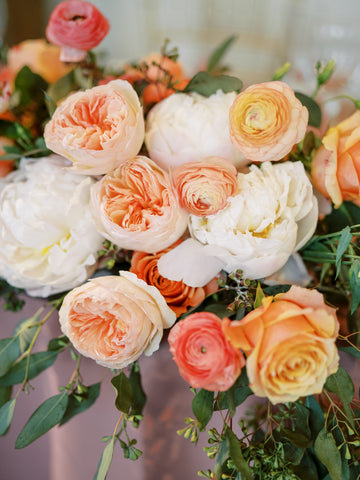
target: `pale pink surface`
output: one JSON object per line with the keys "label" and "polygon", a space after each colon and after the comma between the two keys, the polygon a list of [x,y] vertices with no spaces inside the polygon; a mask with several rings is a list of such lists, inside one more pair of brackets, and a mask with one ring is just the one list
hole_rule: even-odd
{"label": "pale pink surface", "polygon": [[246,363],[242,353],[227,341],[222,331],[222,321],[214,314],[206,312],[200,312],[189,315],[186,319],[176,323],[170,332],[168,338],[170,346],[170,350],[182,376],[193,388],[202,388],[212,391],[225,391],[231,387],[240,374],[242,366]]}

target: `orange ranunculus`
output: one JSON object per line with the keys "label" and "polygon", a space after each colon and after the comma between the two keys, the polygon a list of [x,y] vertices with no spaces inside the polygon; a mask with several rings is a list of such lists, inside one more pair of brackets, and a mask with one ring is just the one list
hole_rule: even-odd
{"label": "orange ranunculus", "polygon": [[337,209],[343,201],[351,201],[360,207],[360,111],[357,111],[348,118],[328,130],[322,141],[323,145],[318,150],[313,158],[311,174],[314,185],[324,196],[332,200]]}
{"label": "orange ranunculus", "polygon": [[230,135],[233,143],[247,159],[258,162],[267,161],[276,161],[285,157],[296,143],[302,140],[306,132],[308,117],[308,111],[295,96],[293,91],[286,83],[277,81],[252,85],[237,96],[230,110]]}
{"label": "orange ranunculus", "polygon": [[237,177],[237,171],[231,162],[223,158],[222,157],[208,157],[200,162],[192,162],[186,163],[176,168],[172,173],[172,179],[175,189],[177,190],[181,205],[190,213],[199,216],[205,216],[214,214],[226,206],[228,198],[236,193],[238,188]]}
{"label": "orange ranunculus", "polygon": [[226,338],[222,330],[222,320],[213,313],[205,312],[198,312],[190,315],[175,325],[171,330],[168,338],[171,352],[182,376],[193,388],[203,388],[210,391],[226,391],[231,387],[238,377],[245,362],[243,355],[240,350],[234,348]]}
{"label": "orange ranunculus", "polygon": [[150,355],[158,349],[165,328],[170,328],[176,320],[176,316],[168,307],[157,289],[148,285],[131,273],[121,271],[119,276],[107,276],[95,278],[69,292],[65,298],[59,313],[59,319],[62,331],[67,335],[74,346],[82,355],[92,358],[101,365],[111,368],[123,368],[136,360],[141,354]]}
{"label": "orange ranunculus", "polygon": [[[14,170],[15,164],[14,160],[10,159],[6,160],[4,159],[0,159],[0,178],[4,177],[9,173]],[[10,146],[14,144],[14,142],[10,139],[6,137],[0,137],[0,155],[2,155],[6,154],[6,151],[2,148],[5,146]]]}
{"label": "orange ranunculus", "polygon": [[162,81],[166,78],[168,81],[171,77],[172,82],[181,80],[183,77],[183,70],[182,65],[178,62],[171,59],[165,55],[161,55],[160,53],[152,53],[141,59],[138,65],[147,65],[144,69],[147,79],[153,82],[157,82]]}
{"label": "orange ranunculus", "polygon": [[234,346],[243,350],[247,356],[247,372],[250,382],[250,386],[256,395],[269,398],[273,404],[294,401],[300,397],[321,392],[324,384],[328,376],[337,371],[339,358],[335,343],[339,328],[339,323],[337,319],[335,309],[326,305],[321,294],[315,290],[308,290],[302,287],[292,286],[288,292],[274,297],[265,297],[262,302],[262,306],[257,308],[245,316],[242,320],[233,322],[225,321],[223,326],[226,337]]}
{"label": "orange ranunculus", "polygon": [[15,76],[21,68],[27,65],[33,72],[38,74],[44,78],[49,83],[53,83],[70,71],[72,67],[60,61],[60,48],[54,45],[50,45],[43,39],[37,39],[35,40],[26,40],[11,48],[8,53],[8,67],[13,74]]}
{"label": "orange ranunculus", "polygon": [[217,289],[217,283],[211,282],[206,287],[191,287],[180,281],[172,281],[160,275],[157,266],[158,260],[180,242],[178,242],[171,247],[157,253],[149,254],[144,252],[136,251],[133,253],[130,271],[136,274],[138,278],[142,279],[149,285],[156,287],[160,292],[168,305],[175,313],[177,317],[186,312],[188,307],[193,307],[199,305],[204,299],[207,294],[214,293]]}

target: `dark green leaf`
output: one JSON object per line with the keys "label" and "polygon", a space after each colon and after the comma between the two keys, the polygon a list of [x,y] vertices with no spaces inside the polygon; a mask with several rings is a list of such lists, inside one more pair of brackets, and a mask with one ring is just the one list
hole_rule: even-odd
{"label": "dark green leaf", "polygon": [[19,340],[15,335],[14,337],[6,338],[0,340],[0,376],[5,375],[9,370],[15,361],[16,361],[20,354]]}
{"label": "dark green leaf", "polygon": [[16,402],[16,398],[10,400],[6,403],[0,408],[0,436],[4,435],[7,431],[7,430],[11,423],[13,416]]}
{"label": "dark green leaf", "polygon": [[258,307],[262,306],[262,299],[265,298],[265,295],[261,287],[260,281],[259,283],[258,281],[256,292],[256,296],[254,304],[254,308],[258,308]]}
{"label": "dark green leaf", "polygon": [[287,428],[281,428],[280,431],[281,436],[285,438],[290,440],[296,447],[302,448],[306,448],[311,446],[312,442],[310,438],[308,436],[301,432],[297,431],[293,431]]}
{"label": "dark green leaf", "polygon": [[14,140],[16,140],[18,136],[17,130],[15,126],[15,122],[12,122],[4,120],[0,120],[0,136],[4,136]]}
{"label": "dark green leaf", "polygon": [[227,309],[228,304],[225,305],[220,303],[214,303],[206,306],[201,310],[203,311],[210,312],[215,314],[216,315],[220,318],[228,317],[231,313],[228,308]]}
{"label": "dark green leaf", "polygon": [[[57,351],[51,352],[45,351],[47,352],[40,352],[30,355],[30,364],[28,378],[30,380],[38,375],[53,364],[57,357],[58,353]],[[20,383],[24,381],[27,361],[26,357],[16,364],[10,369],[6,375],[0,378],[0,387],[12,385]]]}
{"label": "dark green leaf", "polygon": [[230,428],[226,428],[226,433],[229,443],[229,456],[233,461],[236,467],[242,475],[243,480],[252,480],[253,476],[252,471],[247,462],[243,456],[242,451],[242,445],[240,441],[232,431]]}
{"label": "dark green leaf", "polygon": [[0,407],[10,400],[12,392],[12,387],[10,386],[6,387],[0,387]]}
{"label": "dark green leaf", "polygon": [[341,234],[337,248],[336,255],[336,263],[337,269],[336,274],[336,278],[338,277],[341,267],[341,261],[342,257],[346,251],[352,239],[352,236],[350,228],[348,226],[342,230]]}
{"label": "dark green leaf", "polygon": [[291,468],[297,476],[302,480],[319,480],[319,476],[318,473],[317,468],[313,460],[309,454],[306,450],[305,453],[300,464],[301,465],[295,465]]}
{"label": "dark green leaf", "polygon": [[339,350],[343,351],[357,358],[360,358],[360,351],[354,347],[352,346],[348,346],[350,347],[339,347]]}
{"label": "dark green leaf", "polygon": [[106,446],[102,454],[101,458],[99,462],[97,471],[94,480],[105,480],[107,476],[108,471],[110,467],[113,455],[114,447],[114,437],[112,437],[111,440]]}
{"label": "dark green leaf", "polygon": [[324,427],[325,421],[323,412],[319,404],[316,399],[312,396],[308,396],[305,400],[305,406],[309,409],[310,413],[309,418],[309,425],[311,432],[311,439],[314,441],[321,429]]}
{"label": "dark green leaf", "polygon": [[352,300],[351,307],[351,314],[355,313],[360,303],[360,262],[357,258],[353,263],[350,269],[350,288]]}
{"label": "dark green leaf", "polygon": [[276,295],[280,293],[285,293],[290,289],[291,285],[287,284],[282,284],[284,285],[277,285],[266,287],[265,286],[263,290],[266,295]]}
{"label": "dark green leaf", "polygon": [[344,406],[352,401],[354,394],[354,386],[351,378],[349,374],[341,367],[339,367],[336,373],[329,376],[325,384],[325,389],[331,392],[336,394],[341,400]]}
{"label": "dark green leaf", "polygon": [[229,455],[229,441],[227,435],[221,442],[219,446],[219,449],[218,454],[216,458],[216,462],[214,466],[214,473],[216,474],[216,478],[220,480],[222,472],[222,467],[225,461],[228,459]]}
{"label": "dark green leaf", "polygon": [[304,94],[299,92],[295,92],[295,95],[302,104],[308,109],[309,113],[309,117],[308,124],[311,126],[316,127],[320,127],[322,119],[322,113],[320,107],[316,101],[310,97]]}
{"label": "dark green leaf", "polygon": [[35,101],[40,99],[43,95],[42,91],[46,90],[48,85],[46,81],[40,76],[31,71],[31,70],[28,66],[24,66],[18,73],[15,79],[15,90],[20,93],[20,105],[24,106],[28,105],[31,101]]}
{"label": "dark green leaf", "polygon": [[210,420],[212,416],[213,411],[214,393],[203,389],[201,389],[195,396],[192,401],[192,409],[194,414],[196,418],[200,424],[200,429],[204,430],[207,424]]}
{"label": "dark green leaf", "polygon": [[44,402],[43,402],[31,416],[23,428],[16,440],[15,445],[15,449],[20,449],[25,447],[47,432],[57,424],[60,422],[66,410],[68,399],[68,394],[66,391],[49,398]]}
{"label": "dark green leaf", "polygon": [[133,400],[131,408],[131,415],[141,415],[144,407],[146,403],[146,395],[142,387],[141,380],[141,376],[140,372],[139,365],[135,362],[130,373],[129,379],[132,387],[133,395]]}
{"label": "dark green leaf", "polygon": [[230,76],[226,75],[221,75],[213,76],[204,71],[200,71],[190,81],[186,88],[185,87],[184,92],[196,92],[206,97],[208,97],[216,93],[219,89],[226,93],[234,91],[238,92],[242,89],[242,84],[241,80],[235,77]]}
{"label": "dark green leaf", "polygon": [[60,351],[67,347],[70,343],[69,339],[64,335],[61,336],[56,338],[51,339],[48,344],[48,351]]}
{"label": "dark green leaf", "polygon": [[133,400],[133,391],[132,386],[130,381],[122,371],[120,374],[112,378],[111,382],[117,392],[117,397],[115,403],[116,408],[121,411],[125,413],[129,413]]}
{"label": "dark green leaf", "polygon": [[249,387],[249,381],[246,373],[246,369],[243,368],[240,376],[229,390],[225,392],[221,392],[218,394],[217,401],[215,404],[215,410],[224,410],[234,408],[240,405],[244,402],[247,397],[253,394],[252,390]]}
{"label": "dark green leaf", "polygon": [[232,35],[226,39],[216,48],[210,56],[207,65],[207,71],[210,73],[218,67],[220,62],[232,44],[233,44],[237,37],[234,35]]}
{"label": "dark green leaf", "polygon": [[328,470],[332,480],[342,480],[342,475],[341,456],[334,439],[330,432],[327,432],[325,426],[319,433],[315,441],[315,454]]}
{"label": "dark green leaf", "polygon": [[84,395],[81,400],[73,395],[71,394],[69,397],[67,407],[64,415],[61,420],[60,425],[62,425],[69,421],[74,416],[86,410],[92,406],[98,397],[100,392],[101,383],[97,383],[88,387],[88,389]]}

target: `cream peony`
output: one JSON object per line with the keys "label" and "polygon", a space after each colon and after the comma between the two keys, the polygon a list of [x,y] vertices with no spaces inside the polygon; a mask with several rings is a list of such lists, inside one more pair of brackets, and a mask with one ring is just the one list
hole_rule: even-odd
{"label": "cream peony", "polygon": [[60,157],[53,156],[39,159],[28,159],[21,162],[20,169],[6,177],[11,180],[3,188],[0,195],[0,242],[2,247],[0,251],[0,276],[4,278],[12,285],[26,290],[29,295],[45,297],[49,295],[68,290],[84,282],[95,268],[98,250],[101,246],[103,239],[96,231],[89,209],[90,190],[93,180],[89,177],[83,178],[68,172],[64,167],[67,163]]}
{"label": "cream peony", "polygon": [[101,365],[111,368],[123,368],[138,359],[141,354],[150,355],[159,348],[164,328],[170,328],[176,320],[176,315],[166,304],[165,300],[156,288],[148,285],[134,274],[129,272],[121,271],[119,276],[107,276],[95,278],[70,292],[65,298],[59,313],[59,320],[63,333],[68,336],[75,348],[83,355],[91,358]]}
{"label": "cream peony", "polygon": [[[312,187],[301,162],[274,164],[265,162],[259,167],[252,165],[248,174],[238,174],[238,194],[230,198],[227,206],[216,214],[205,217],[190,215],[189,226],[192,237],[197,241],[197,265],[205,263],[215,266],[220,260],[223,269],[229,272],[241,269],[245,278],[256,279],[271,275],[284,266],[291,254],[302,247],[315,231],[318,216],[317,201],[313,194]],[[172,253],[172,264],[164,255],[158,266],[160,274],[171,279],[180,279],[192,286],[202,286],[198,283],[209,281],[205,276],[200,279],[196,271],[192,244],[188,262],[184,244],[181,258],[176,262],[176,248]]]}
{"label": "cream peony", "polygon": [[150,156],[155,161],[164,169],[176,167],[188,162],[199,161],[211,156],[219,156],[231,161],[236,167],[244,163],[244,157],[232,144],[229,132],[229,110],[236,96],[235,92],[225,94],[220,89],[217,93],[207,98],[195,93],[188,94],[182,93],[176,93],[163,100],[150,110],[146,123],[145,143]]}

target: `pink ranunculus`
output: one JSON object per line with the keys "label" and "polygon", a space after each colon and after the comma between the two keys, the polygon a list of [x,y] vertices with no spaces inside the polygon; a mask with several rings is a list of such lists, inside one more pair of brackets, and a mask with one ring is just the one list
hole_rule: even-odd
{"label": "pink ranunculus", "polygon": [[106,238],[120,247],[131,250],[138,250],[149,253],[154,253],[168,247],[182,236],[187,226],[188,215],[180,206],[176,195],[171,185],[170,176],[151,160],[143,156],[139,156],[129,160],[97,182],[91,192],[91,208],[97,229]]}
{"label": "pink ranunculus", "polygon": [[156,288],[148,285],[130,272],[121,271],[119,276],[107,276],[94,278],[81,286],[72,290],[65,298],[59,313],[59,319],[62,331],[70,340],[76,349],[83,355],[91,358],[101,365],[111,368],[123,368],[138,359],[141,354],[150,355],[158,349],[165,328],[170,328],[175,321],[176,315],[166,304],[165,300]]}
{"label": "pink ranunculus", "polygon": [[140,150],[144,137],[144,125],[143,112],[137,94],[131,85],[126,81],[117,79],[105,85],[97,86],[87,90],[75,93],[66,98],[57,108],[52,118],[45,127],[44,138],[49,149],[67,158],[73,162],[72,171],[76,173],[94,175],[105,174],[113,170],[125,161],[134,157]]}
{"label": "pink ranunculus", "polygon": [[198,312],[190,315],[175,325],[170,332],[169,337],[170,350],[182,376],[193,388],[203,388],[210,391],[225,391],[229,389],[240,375],[241,369],[245,364],[245,360],[240,350],[235,348],[227,341],[223,332],[221,319],[211,312]]}
{"label": "pink ranunculus", "polygon": [[46,36],[49,41],[54,44],[62,47],[60,60],[68,62],[77,62],[82,60],[86,56],[86,52],[97,46],[107,34],[110,28],[108,20],[102,14],[92,3],[82,0],[68,0],[60,3],[56,6],[51,15],[46,30]]}
{"label": "pink ranunculus", "polygon": [[226,206],[228,198],[236,193],[238,188],[237,177],[237,171],[233,164],[227,160],[220,157],[208,157],[204,161],[186,163],[175,169],[172,173],[172,180],[179,196],[181,205],[190,213],[199,216],[205,216],[214,214]]}

